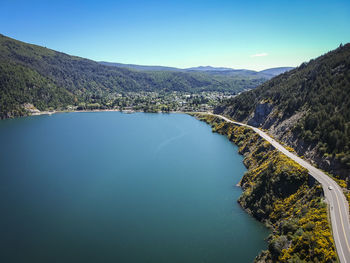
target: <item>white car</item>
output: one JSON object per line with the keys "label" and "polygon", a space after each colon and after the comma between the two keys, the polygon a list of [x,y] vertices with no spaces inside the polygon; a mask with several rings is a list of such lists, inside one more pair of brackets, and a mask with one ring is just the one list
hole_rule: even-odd
{"label": "white car", "polygon": [[332,186],[328,186],[329,191],[330,190],[333,190],[333,187]]}

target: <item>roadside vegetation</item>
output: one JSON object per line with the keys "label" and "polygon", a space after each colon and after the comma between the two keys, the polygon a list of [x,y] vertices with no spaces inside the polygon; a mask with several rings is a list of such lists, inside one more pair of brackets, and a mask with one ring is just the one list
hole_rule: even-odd
{"label": "roadside vegetation", "polygon": [[336,262],[336,252],[327,215],[327,206],[324,201],[322,187],[308,175],[308,171],[275,149],[266,141],[249,128],[228,123],[215,116],[205,114],[193,113],[195,117],[210,124],[215,132],[225,135],[239,147],[239,152],[244,155],[244,163],[248,170],[244,175],[240,183],[244,191],[238,201],[243,208],[256,219],[266,224],[272,231],[268,239],[268,249],[255,258],[255,262]]}

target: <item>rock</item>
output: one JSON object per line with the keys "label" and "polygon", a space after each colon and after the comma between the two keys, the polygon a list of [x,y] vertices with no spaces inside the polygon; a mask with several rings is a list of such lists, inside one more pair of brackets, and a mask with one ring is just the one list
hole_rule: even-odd
{"label": "rock", "polygon": [[260,103],[256,106],[254,113],[252,117],[248,122],[248,124],[253,126],[258,127],[262,125],[264,123],[268,116],[271,112],[273,108],[273,105],[269,103],[262,103],[264,102]]}
{"label": "rock", "polygon": [[39,111],[33,104],[29,103],[26,103],[22,105],[27,112],[32,113],[40,113],[40,109]]}

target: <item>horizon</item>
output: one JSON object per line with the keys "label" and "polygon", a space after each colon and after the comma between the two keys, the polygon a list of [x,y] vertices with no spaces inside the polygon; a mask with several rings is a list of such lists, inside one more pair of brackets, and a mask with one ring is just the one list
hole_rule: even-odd
{"label": "horizon", "polygon": [[[5,1],[2,6],[4,13],[0,18],[2,34],[21,41],[45,47],[68,54],[98,61],[127,64],[173,67],[181,69],[202,66],[222,67],[260,71],[268,68],[285,67],[295,67],[330,51],[342,44],[350,43],[350,3],[343,1],[337,1],[330,3],[326,1],[296,1],[292,3],[272,1],[262,3],[254,0],[243,3],[235,1],[187,1],[166,2],[154,0],[145,2],[139,0],[129,1],[116,1],[104,0],[98,3],[90,1],[64,1],[48,3],[42,0],[31,3],[24,1]],[[323,14],[327,14],[326,20]]]}
{"label": "horizon", "polygon": [[[249,70],[258,72],[271,69],[284,68],[295,68],[299,66],[299,65],[295,67],[285,66],[278,67],[266,68],[261,70],[257,70],[241,68],[236,68],[222,67],[220,66],[216,67],[209,65],[199,65],[191,67],[184,68],[180,68],[171,66],[163,65],[144,65],[129,63],[123,63],[112,61],[98,61],[91,59],[83,57],[81,57],[80,58],[84,59],[88,59],[98,63],[104,63],[119,64],[124,65],[127,69],[127,66],[131,66],[152,67],[157,67],[172,68],[180,70],[188,70],[194,68],[207,68],[207,67],[216,69],[239,70]],[[0,35],[23,43],[40,47],[55,51],[56,52],[60,52],[62,51],[55,50],[48,47],[41,46],[35,43],[30,43],[17,39],[5,35],[0,32]],[[70,56],[74,56],[79,57],[75,55],[62,52],[63,53]]]}
{"label": "horizon", "polygon": [[[126,63],[115,61],[110,61],[100,60],[100,61],[85,57],[78,56],[74,54],[70,54],[63,51],[56,50],[49,47],[39,45],[35,43],[33,43],[25,42],[19,39],[14,38],[10,36],[5,35],[0,32],[0,35],[28,44],[37,46],[49,49],[57,52],[61,52],[67,55],[79,57],[84,59],[88,59],[98,63],[103,63],[120,64],[126,66],[136,66],[153,67],[157,67],[172,68],[182,70],[187,70],[193,68],[201,68],[205,67],[216,68],[224,68],[228,70],[249,70],[259,72],[266,70],[272,69],[283,68],[295,68],[299,67],[302,63],[308,62],[318,57],[313,57],[306,61],[303,61],[299,64],[295,66],[288,66],[290,65],[272,67],[259,69],[240,68],[230,67],[221,66],[203,65],[194,65],[189,67],[183,68],[178,67],[174,66],[164,65],[139,64],[130,63]],[[334,49],[327,51],[325,53],[318,55],[321,56],[337,48],[336,46]],[[349,43],[342,43],[339,45],[344,45]]]}
{"label": "horizon", "polygon": [[[172,68],[180,70],[188,70],[194,68],[211,68],[216,69],[216,68],[220,69],[235,70],[249,70],[258,72],[270,69],[285,68],[289,68],[288,66],[277,67],[267,68],[261,70],[257,70],[241,68],[236,68],[226,67],[216,66],[216,67],[209,65],[199,65],[190,67],[182,68],[164,65],[144,65],[129,63],[124,63],[109,61],[96,61],[94,62],[103,63],[120,64],[126,66],[132,66],[151,67],[157,67]],[[290,68],[296,68],[294,67],[290,67]]]}

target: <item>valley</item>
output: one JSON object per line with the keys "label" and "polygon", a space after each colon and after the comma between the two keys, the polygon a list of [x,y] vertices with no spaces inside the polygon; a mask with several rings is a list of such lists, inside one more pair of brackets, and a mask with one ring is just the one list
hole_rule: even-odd
{"label": "valley", "polygon": [[[173,67],[151,66],[105,62],[99,62],[70,55],[39,46],[26,43],[0,35],[0,113],[1,125],[12,127],[9,119],[26,127],[27,123],[36,120],[51,121],[44,116],[35,119],[18,117],[65,112],[85,112],[103,111],[98,115],[86,114],[97,123],[92,127],[82,114],[76,115],[84,119],[83,124],[91,130],[101,127],[100,132],[110,125],[116,115],[118,120],[113,128],[117,130],[126,118],[139,118],[140,124],[152,118],[164,120],[164,131],[175,114],[143,114],[148,113],[189,113],[212,126],[213,131],[226,136],[239,147],[239,151],[244,157],[243,161],[248,171],[239,175],[242,194],[236,195],[239,205],[249,214],[269,227],[272,231],[268,238],[268,247],[255,257],[255,262],[263,263],[280,262],[346,262],[350,260],[349,237],[350,163],[350,89],[350,44],[341,45],[336,49],[297,67],[279,67],[258,71],[221,67],[201,66],[182,69]],[[169,144],[186,136],[190,129],[184,132],[181,126],[174,123],[165,140],[150,148],[157,153]],[[74,126],[70,119],[78,120],[70,114],[53,118],[59,122],[52,124],[61,128],[60,120]],[[131,120],[126,126],[127,132],[139,130]],[[192,258],[184,248],[182,260]],[[103,116],[107,121],[100,124],[97,116]],[[144,126],[151,130],[158,125],[154,121],[152,126]],[[2,139],[11,137],[11,128]],[[116,111],[138,114],[127,116]],[[13,154],[11,163],[22,151]],[[254,251],[263,246],[258,241]],[[227,248],[227,258],[234,258]],[[158,166],[152,161],[151,170]],[[7,145],[7,151],[11,152],[11,145]],[[120,256],[112,253],[112,259]],[[199,251],[195,258],[201,258]],[[90,137],[87,141],[96,142]],[[199,139],[193,135],[192,140]]]}

